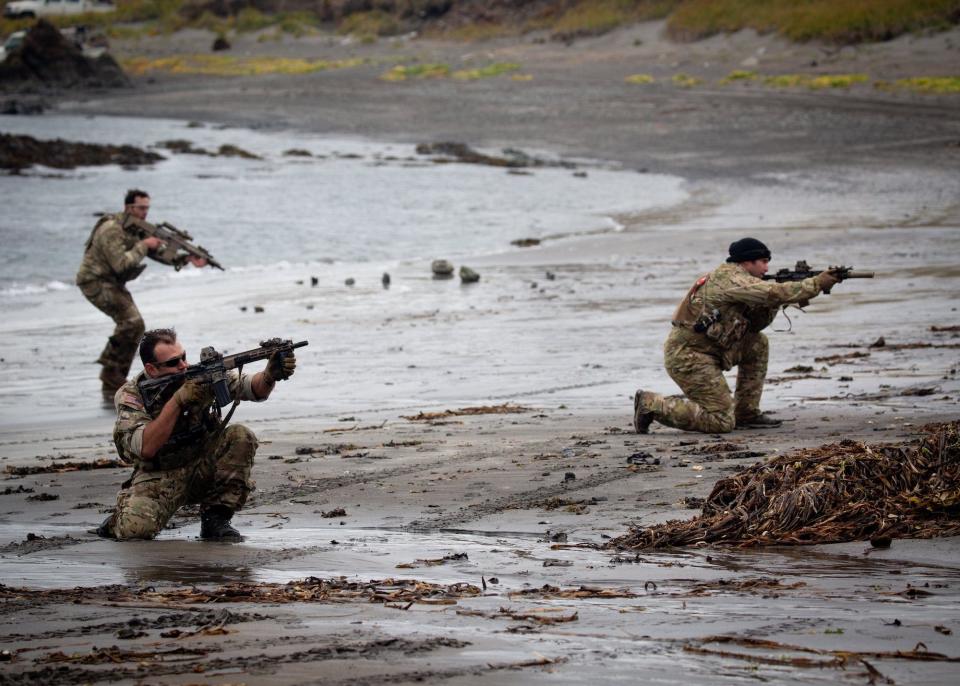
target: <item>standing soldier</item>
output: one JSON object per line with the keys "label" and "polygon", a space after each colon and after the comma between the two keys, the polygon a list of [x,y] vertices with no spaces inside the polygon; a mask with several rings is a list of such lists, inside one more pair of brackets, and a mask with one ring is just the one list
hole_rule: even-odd
{"label": "standing soldier", "polygon": [[[634,396],[634,423],[637,433],[648,433],[652,421],[680,429],[708,433],[726,433],[736,428],[766,428],[779,426],[781,422],[762,414],[759,408],[768,359],[768,340],[761,331],[773,321],[780,305],[805,302],[839,282],[829,270],[798,282],[778,283],[763,280],[772,254],[763,243],[753,238],[744,238],[731,244],[726,263],[697,280],[674,313],[671,331],[664,346],[666,370],[687,397],[666,397],[639,389]],[[733,397],[722,373],[738,366],[736,389]]]}
{"label": "standing soldier", "polygon": [[[86,243],[84,256],[76,277],[76,282],[83,294],[93,305],[113,319],[116,327],[97,361],[103,366],[100,376],[104,399],[111,401],[117,389],[124,384],[145,327],[144,322],[125,284],[139,276],[147,266],[142,264],[144,257],[161,246],[163,241],[155,237],[140,238],[131,228],[132,220],[145,220],[150,207],[150,197],[145,191],[134,189],[126,193],[123,213],[104,216],[97,222]],[[204,260],[192,258],[191,262],[197,267],[205,265]]]}

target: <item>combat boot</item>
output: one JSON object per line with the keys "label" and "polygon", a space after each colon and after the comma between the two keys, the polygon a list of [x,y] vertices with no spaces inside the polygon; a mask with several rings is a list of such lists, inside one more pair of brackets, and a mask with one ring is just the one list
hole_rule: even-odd
{"label": "combat boot", "polygon": [[113,516],[112,514],[103,520],[103,521],[97,528],[90,531],[100,537],[115,540],[116,538],[112,528]]}
{"label": "combat boot", "polygon": [[762,429],[775,428],[782,425],[782,420],[775,419],[764,413],[758,413],[749,417],[736,419],[735,428],[742,429]]}
{"label": "combat boot", "polygon": [[222,506],[213,506],[201,513],[201,523],[200,538],[204,540],[230,542],[239,542],[243,540],[240,534],[230,523],[233,513],[229,508]]}
{"label": "combat boot", "polygon": [[643,405],[643,398],[644,392],[641,390],[637,390],[634,397],[634,425],[635,429],[638,434],[645,434],[649,433],[649,428],[654,419],[654,413]]}

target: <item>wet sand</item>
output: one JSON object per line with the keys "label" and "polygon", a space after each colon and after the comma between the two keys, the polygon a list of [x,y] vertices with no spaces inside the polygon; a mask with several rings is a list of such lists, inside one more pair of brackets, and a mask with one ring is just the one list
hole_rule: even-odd
{"label": "wet sand", "polygon": [[[866,542],[745,552],[713,548],[634,555],[593,548],[633,526],[691,517],[719,477],[762,458],[846,438],[871,442],[908,441],[924,423],[956,419],[958,333],[930,329],[956,325],[957,183],[954,173],[957,101],[867,94],[764,94],[662,89],[641,100],[625,94],[621,73],[649,71],[628,55],[633,33],[578,46],[520,46],[521,62],[543,68],[532,84],[487,80],[472,91],[448,82],[417,83],[386,92],[375,71],[260,80],[159,79],[129,95],[91,98],[68,106],[75,111],[128,113],[138,104],[156,115],[356,134],[380,140],[455,139],[478,145],[544,148],[687,176],[690,202],[618,220],[623,230],[557,237],[535,248],[474,257],[483,280],[471,289],[427,279],[424,263],[403,263],[393,273],[405,297],[376,317],[353,318],[350,302],[305,317],[332,330],[328,344],[304,349],[302,371],[262,408],[240,408],[235,421],[248,424],[263,439],[254,473],[258,490],[235,522],[248,539],[239,545],[200,543],[196,513],[184,509],[156,541],[115,544],[84,533],[104,517],[126,470],[102,469],[5,478],[0,489],[33,489],[0,496],[3,640],[12,657],[0,673],[0,683],[123,683],[296,684],[604,682],[732,683],[758,679],[786,683],[952,682],[960,617],[958,540],[895,541],[889,550],[874,550]],[[764,404],[786,420],[781,429],[702,437],[657,427],[646,437],[630,432],[630,395],[636,386],[675,392],[659,365],[670,312],[692,278],[721,261],[726,244],[747,232],[763,238],[781,261],[842,262],[878,271],[875,281],[845,283],[794,319],[793,332],[771,332],[771,362]],[[0,434],[3,464],[15,467],[110,457],[110,416],[93,421],[9,425]],[[194,587],[208,593],[226,584],[279,584],[310,577],[343,581],[292,602],[252,598],[235,586],[234,598],[172,595]],[[521,411],[410,421],[417,413],[506,403]],[[710,60],[720,74],[743,59],[737,43],[714,42]],[[857,63],[892,71],[896,45],[857,52]],[[270,290],[277,302],[298,302],[291,280]],[[216,108],[203,93],[222,87]],[[326,390],[311,407],[308,387]],[[466,48],[424,46],[451,55]],[[811,57],[796,47],[796,65]]]}

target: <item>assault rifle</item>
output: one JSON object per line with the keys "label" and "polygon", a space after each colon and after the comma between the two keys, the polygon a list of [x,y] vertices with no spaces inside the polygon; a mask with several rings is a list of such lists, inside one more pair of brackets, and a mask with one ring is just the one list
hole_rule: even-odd
{"label": "assault rifle", "polygon": [[[793,270],[786,268],[781,269],[775,273],[763,275],[762,280],[772,280],[778,283],[800,281],[820,274],[823,270],[814,270],[810,268],[805,260],[798,260]],[[852,266],[831,266],[826,269],[839,281],[852,278],[874,278],[874,272],[860,271],[855,271]],[[828,295],[831,289],[827,288],[822,291]]]}
{"label": "assault rifle", "polygon": [[203,258],[209,266],[222,270],[224,269],[203,246],[192,244],[194,239],[189,233],[166,222],[155,224],[129,216],[129,225],[133,227],[138,235],[142,238],[150,236],[158,238],[164,242],[159,248],[150,252],[150,257],[165,264],[171,265],[177,270],[181,269],[190,257]]}
{"label": "assault rifle", "polygon": [[278,338],[261,341],[259,348],[225,356],[218,352],[212,347],[206,347],[202,349],[199,363],[192,365],[182,372],[153,378],[144,377],[138,384],[144,403],[145,409],[151,414],[160,409],[185,382],[190,381],[212,385],[217,406],[221,408],[231,403],[233,399],[229,391],[227,371],[240,368],[249,363],[267,359],[279,352],[282,357],[292,353],[294,349],[308,345],[308,341],[294,342]]}

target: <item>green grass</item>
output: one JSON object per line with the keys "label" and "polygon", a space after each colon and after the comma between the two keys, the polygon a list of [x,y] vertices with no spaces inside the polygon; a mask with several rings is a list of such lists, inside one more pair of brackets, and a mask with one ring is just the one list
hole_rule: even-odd
{"label": "green grass", "polygon": [[762,33],[777,33],[794,41],[820,40],[841,44],[887,40],[905,33],[926,29],[945,29],[960,22],[960,0],[687,0],[669,16],[667,24],[668,35],[675,39],[690,41],[716,34],[750,28]]}
{"label": "green grass", "polygon": [[355,67],[365,64],[365,60],[358,58],[336,61],[270,57],[245,58],[228,55],[218,55],[201,54],[156,58],[132,58],[121,60],[121,66],[129,73],[137,76],[153,72],[163,72],[175,74],[195,74],[221,76],[252,76],[274,74],[304,74],[322,71]]}
{"label": "green grass", "polygon": [[821,75],[793,74],[785,74],[783,75],[769,76],[762,79],[765,85],[781,88],[789,88],[802,87],[814,90],[842,88],[848,88],[853,85],[866,82],[870,79],[865,74],[843,74]]}
{"label": "green grass", "polygon": [[398,64],[380,76],[381,80],[394,82],[405,81],[411,79],[442,78],[449,76],[451,71],[449,65],[438,63],[424,63],[426,64],[406,65]]}
{"label": "green grass", "polygon": [[960,94],[960,77],[912,77],[897,80],[893,82],[876,82],[875,87],[886,90],[906,90],[919,93],[932,94]]}
{"label": "green grass", "polygon": [[520,69],[520,65],[516,63],[494,63],[484,67],[473,69],[466,69],[454,71],[451,75],[453,79],[464,80],[475,80],[495,77],[504,74],[514,72]]}

